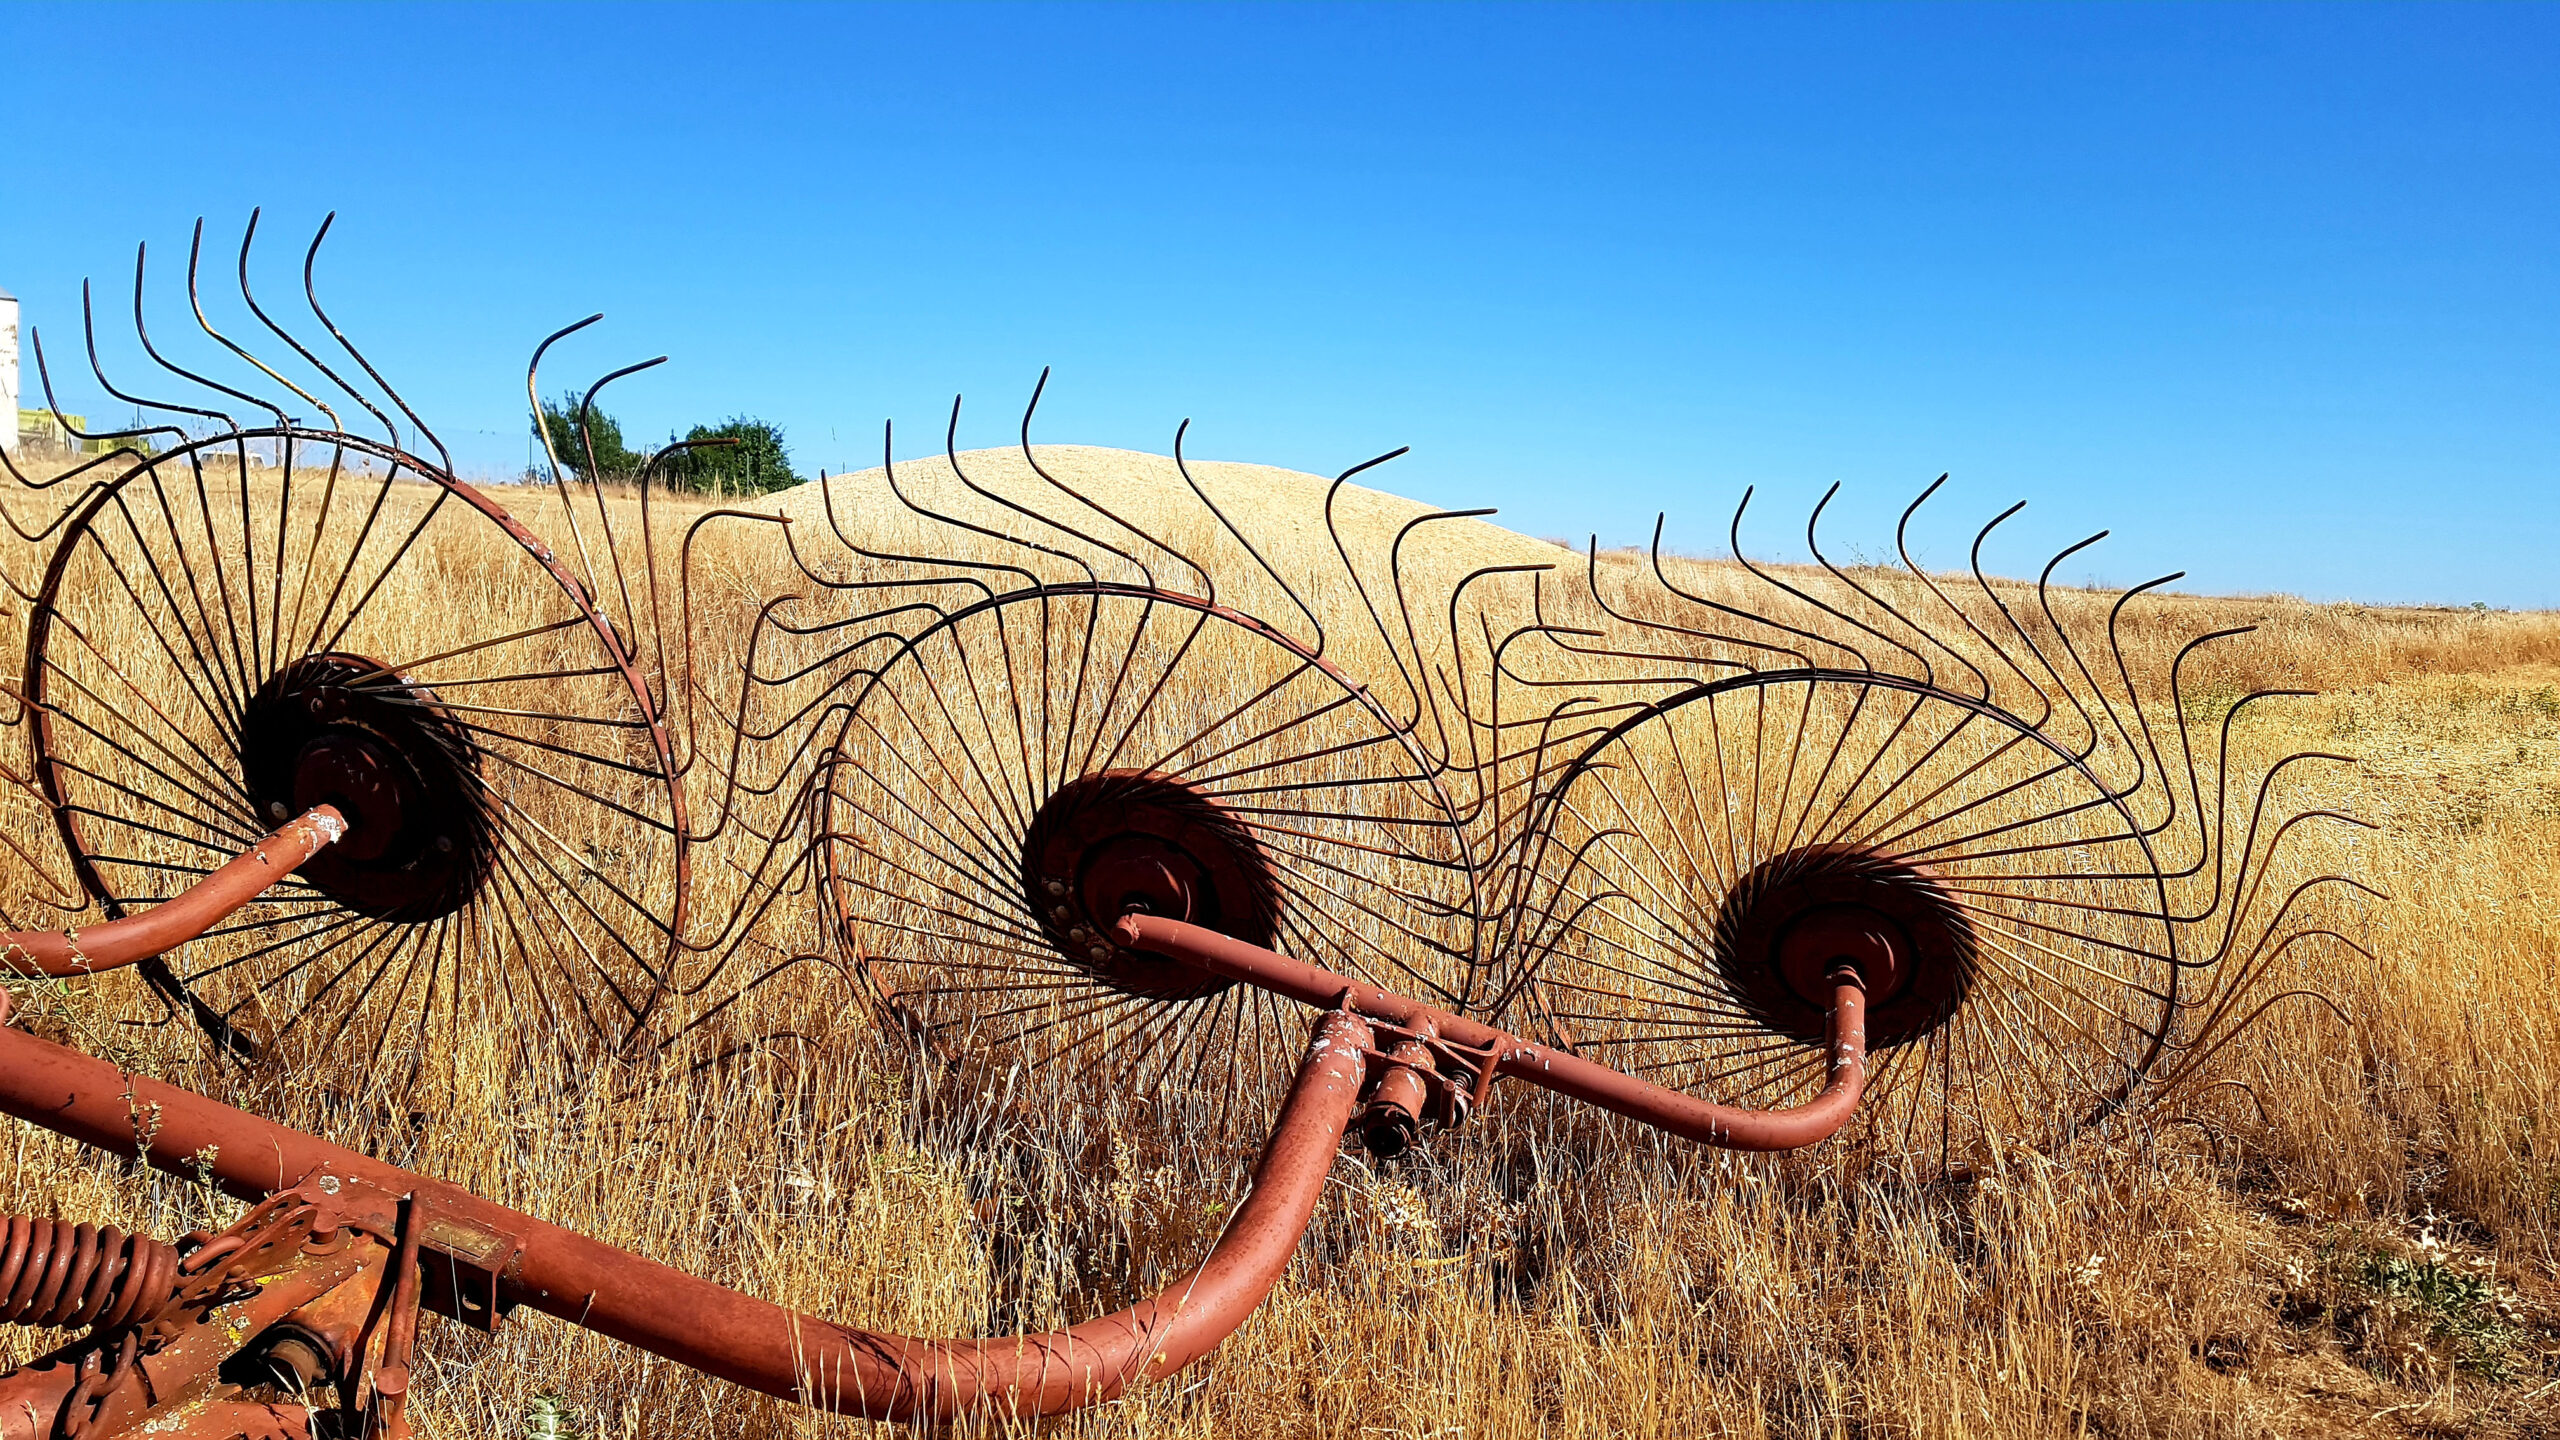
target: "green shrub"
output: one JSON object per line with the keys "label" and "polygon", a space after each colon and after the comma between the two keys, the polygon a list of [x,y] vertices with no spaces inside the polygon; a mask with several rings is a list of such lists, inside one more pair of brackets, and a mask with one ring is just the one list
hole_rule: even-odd
{"label": "green shrub", "polygon": [[598,476],[615,477],[637,474],[646,459],[626,448],[618,422],[600,410],[589,410],[586,417],[586,436],[583,445],[578,432],[579,410],[584,398],[581,392],[567,391],[556,401],[543,403],[537,439],[547,430],[552,448],[562,466],[586,479],[591,449],[593,465]]}
{"label": "green shrub", "polygon": [[723,495],[754,495],[801,483],[791,465],[781,429],[767,422],[741,415],[715,425],[696,425],[680,438],[685,441],[726,440],[732,443],[687,450],[671,458],[665,467],[668,483],[676,487]]}

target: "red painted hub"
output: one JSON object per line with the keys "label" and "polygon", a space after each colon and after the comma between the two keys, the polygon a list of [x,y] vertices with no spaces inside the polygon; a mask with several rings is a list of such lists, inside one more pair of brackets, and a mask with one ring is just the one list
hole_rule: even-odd
{"label": "red painted hub", "polygon": [[1844,960],[1856,967],[1866,988],[1869,1049],[1879,1050],[1920,1038],[1944,1023],[1968,991],[1977,962],[1977,942],[1971,924],[1938,879],[1923,867],[1864,847],[1823,844],[1800,847],[1760,863],[1736,885],[1719,910],[1714,934],[1717,968],[1752,1015],[1774,1031],[1818,1044],[1826,1038],[1831,968]]}
{"label": "red painted hub", "polygon": [[1270,947],[1277,926],[1279,890],[1270,865],[1250,833],[1224,809],[1179,780],[1149,772],[1113,769],[1079,778],[1060,789],[1040,808],[1024,840],[1023,875],[1026,898],[1044,934],[1073,967],[1124,993],[1165,1000],[1190,1000],[1215,994],[1233,982],[1165,957],[1124,949],[1111,938],[1111,927],[1123,915],[1134,912],[1182,920],[1258,946]]}
{"label": "red painted hub", "polygon": [[303,657],[275,674],[253,695],[243,715],[242,758],[248,789],[262,821],[272,825],[324,802],[338,808],[348,821],[348,834],[300,867],[299,876],[348,909],[379,919],[412,924],[448,915],[468,904],[490,872],[493,848],[477,748],[432,693],[359,656],[329,653]]}

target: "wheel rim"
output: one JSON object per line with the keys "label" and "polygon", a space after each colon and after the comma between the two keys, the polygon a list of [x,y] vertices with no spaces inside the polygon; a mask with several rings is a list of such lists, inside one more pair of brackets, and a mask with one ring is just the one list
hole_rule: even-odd
{"label": "wheel rim", "polygon": [[1460,1006],[1473,988],[1473,866],[1439,775],[1399,725],[1327,663],[1245,616],[1171,592],[1097,584],[1018,592],[973,604],[906,643],[856,699],[828,764],[822,832],[830,902],[855,953],[910,1025],[957,1055],[1018,1058],[1038,1066],[1074,1059],[1080,1080],[1144,1096],[1208,1083],[1223,1105],[1283,1077],[1302,1039],[1280,1001],[1162,959],[1123,952],[1103,932],[1133,902],[1356,976]]}
{"label": "wheel rim", "polygon": [[1842,954],[1861,959],[1875,1003],[1865,1127],[1922,1165],[1950,1165],[2013,1141],[2047,1146],[2120,1104],[2160,1055],[2176,1012],[2180,963],[2167,890],[2146,829],[2070,750],[1995,706],[1875,672],[1766,672],[1696,687],[1619,721],[1565,771],[1527,841],[1551,882],[1515,916],[1512,995],[1536,1025],[1599,1060],[1722,1103],[1771,1108],[1800,1103],[1823,1083],[1820,968]]}
{"label": "wheel rim", "polygon": [[[333,799],[355,806],[354,847],[286,881],[202,940],[166,958],[161,974],[211,1027],[259,1044],[337,1046],[369,1071],[394,1054],[416,1063],[444,1022],[465,1011],[499,1020],[525,1049],[617,1045],[647,1026],[665,982],[688,891],[683,801],[655,699],[610,623],[544,546],[487,496],[416,458],[351,436],[299,431],[249,431],[161,455],[99,485],[65,525],[30,619],[26,670],[39,782],[83,886],[111,917],[167,899],[302,803]],[[245,465],[255,443],[282,466]]]}

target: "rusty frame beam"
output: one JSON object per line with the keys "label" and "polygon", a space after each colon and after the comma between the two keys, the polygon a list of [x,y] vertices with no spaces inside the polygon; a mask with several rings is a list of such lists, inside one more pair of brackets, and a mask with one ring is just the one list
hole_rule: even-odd
{"label": "rusty frame beam", "polygon": [[1460,1048],[1489,1055],[1493,1075],[1513,1077],[1702,1143],[1730,1149],[1761,1151],[1795,1149],[1825,1140],[1848,1122],[1863,1094],[1866,1073],[1865,992],[1853,967],[1834,970],[1826,1087],[1803,1106],[1779,1112],[1720,1106],[1622,1073],[1589,1059],[1187,923],[1133,913],[1120,919],[1114,933],[1124,946],[1163,955],[1316,1008],[1344,1008],[1409,1029],[1425,1030]]}
{"label": "rusty frame beam", "polygon": [[1216,1346],[1259,1305],[1294,1254],[1361,1097],[1373,1044],[1369,1025],[1356,1013],[1322,1014],[1242,1206],[1201,1265],[1149,1301],[1057,1332],[992,1339],[929,1340],[876,1333],[789,1311],[195,1094],[0,1025],[0,1111],[179,1176],[209,1175],[223,1192],[255,1201],[310,1183],[326,1191],[343,1179],[413,1198],[439,1231],[468,1235],[467,1257],[442,1254],[433,1262],[494,1266],[498,1299],[542,1311],[706,1373],[815,1408],[885,1420],[938,1420],[993,1411],[1023,1416],[1052,1414],[1116,1397],[1129,1383],[1174,1372]]}
{"label": "rusty frame beam", "polygon": [[126,966],[156,957],[195,939],[347,834],[347,822],[335,807],[320,804],[266,836],[186,890],[143,913],[80,930],[0,932],[0,970],[24,975],[68,978]]}

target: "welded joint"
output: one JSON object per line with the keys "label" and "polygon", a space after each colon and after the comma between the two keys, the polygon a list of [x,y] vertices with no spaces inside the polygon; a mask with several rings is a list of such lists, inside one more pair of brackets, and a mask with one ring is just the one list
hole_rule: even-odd
{"label": "welded joint", "polygon": [[1428,1016],[1408,1024],[1365,1016],[1377,1039],[1365,1051],[1364,1104],[1353,1125],[1372,1154],[1387,1158],[1407,1151],[1425,1128],[1452,1128],[1462,1123],[1480,1105],[1492,1082],[1494,1047],[1466,1047],[1444,1040]]}

